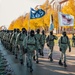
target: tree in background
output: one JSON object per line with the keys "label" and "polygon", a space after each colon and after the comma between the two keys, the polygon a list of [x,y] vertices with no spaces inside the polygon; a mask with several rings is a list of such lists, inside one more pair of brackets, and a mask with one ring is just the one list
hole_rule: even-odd
{"label": "tree in background", "polygon": [[[42,8],[45,12],[46,10],[46,12],[45,16],[41,17],[43,18],[33,19],[29,21],[29,13],[28,13],[24,16],[20,16],[20,17],[10,24],[9,29],[13,29],[17,27],[18,28],[21,30],[22,27],[25,27],[28,31],[30,29],[34,29],[35,30],[39,28],[43,29],[48,30],[48,29],[50,25],[50,15],[52,14],[54,18],[54,26],[56,29],[57,31],[58,29],[58,25],[59,27],[58,20],[58,14],[57,10],[52,9],[50,3],[49,4],[48,0],[46,0],[46,2],[42,5],[39,7]],[[64,5],[61,10],[62,12],[66,14],[70,14],[74,16],[75,18],[75,12],[74,14],[75,8],[75,1],[73,0],[69,0],[67,4],[68,5]],[[39,8],[35,7],[36,10],[39,10],[37,9]],[[75,28],[75,24],[74,22],[74,26]]]}

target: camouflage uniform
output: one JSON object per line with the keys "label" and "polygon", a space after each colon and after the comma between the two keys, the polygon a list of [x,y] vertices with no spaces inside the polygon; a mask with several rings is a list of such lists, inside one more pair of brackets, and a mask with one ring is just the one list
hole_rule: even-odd
{"label": "camouflage uniform", "polygon": [[6,45],[7,33],[5,29],[3,36],[3,44],[6,49],[6,47],[7,43]]}
{"label": "camouflage uniform", "polygon": [[53,36],[53,32],[51,30],[50,35],[48,35],[47,39],[46,37],[47,46],[48,46],[50,50],[49,51],[49,57],[47,58],[50,58],[51,63],[53,61],[52,57],[54,45],[54,40],[55,40],[59,39],[54,35]]}
{"label": "camouflage uniform", "polygon": [[9,51],[10,44],[10,40],[9,35],[10,37],[10,31],[8,29],[7,34],[7,48]]}
{"label": "camouflage uniform", "polygon": [[75,48],[75,35],[73,33],[72,40],[72,46],[74,46]]}
{"label": "camouflage uniform", "polygon": [[16,48],[15,43],[17,35],[16,29],[14,29],[10,42],[12,45],[12,51],[14,55],[15,53],[15,46]]}
{"label": "camouflage uniform", "polygon": [[31,68],[30,69],[30,73],[31,72],[33,71],[32,66],[32,58],[34,54],[34,50],[36,49],[36,45],[38,48],[38,42],[35,37],[34,35],[34,31],[32,30],[31,29],[30,35],[28,37],[24,38],[23,45],[26,53],[27,52],[26,56],[27,54],[27,56],[26,60],[27,58],[26,62],[27,60],[27,67]]}
{"label": "camouflage uniform", "polygon": [[64,55],[64,67],[67,67],[66,62],[66,51],[69,45],[69,51],[71,51],[71,48],[69,39],[67,35],[66,36],[66,32],[63,32],[63,36],[61,36],[61,38],[59,40],[59,47],[61,52],[61,56],[59,61],[59,65],[63,65],[62,60]]}
{"label": "camouflage uniform", "polygon": [[6,32],[5,39],[6,37],[6,49],[9,50],[10,44],[10,40],[9,36],[10,32],[8,29]]}
{"label": "camouflage uniform", "polygon": [[41,36],[40,31],[41,30],[37,29],[37,33],[35,35],[36,40],[39,42],[39,48],[40,46],[39,50],[37,46],[36,49],[36,57],[35,55],[36,59],[36,63],[39,63],[38,58],[38,54],[39,52],[41,56]]}
{"label": "camouflage uniform", "polygon": [[12,29],[9,33],[9,50],[11,53],[12,47],[12,46],[10,42],[11,40],[13,30],[12,32]]}
{"label": "camouflage uniform", "polygon": [[46,36],[44,32],[44,30],[42,31],[41,40],[41,55],[44,56],[43,50],[44,48]]}
{"label": "camouflage uniform", "polygon": [[3,42],[3,40],[4,30],[2,30],[0,36],[2,44]]}
{"label": "camouflage uniform", "polygon": [[[19,57],[19,61],[20,59],[21,64],[23,64],[23,41],[26,36],[26,30],[24,33],[22,29],[22,32],[17,35],[16,42],[16,47],[17,45],[19,52],[19,56],[18,54]],[[26,28],[22,28],[24,29]]]}

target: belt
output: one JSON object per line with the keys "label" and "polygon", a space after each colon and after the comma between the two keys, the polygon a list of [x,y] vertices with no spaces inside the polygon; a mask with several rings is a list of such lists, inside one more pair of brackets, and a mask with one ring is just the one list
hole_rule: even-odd
{"label": "belt", "polygon": [[48,41],[52,41],[54,40],[50,40]]}
{"label": "belt", "polygon": [[23,41],[23,39],[20,39],[20,41]]}
{"label": "belt", "polygon": [[29,45],[36,45],[34,44],[26,44]]}
{"label": "belt", "polygon": [[64,44],[68,44],[66,43],[61,43]]}

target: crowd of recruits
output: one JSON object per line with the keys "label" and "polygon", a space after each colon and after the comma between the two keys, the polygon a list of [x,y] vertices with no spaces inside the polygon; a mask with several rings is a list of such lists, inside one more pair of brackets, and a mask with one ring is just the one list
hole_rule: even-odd
{"label": "crowd of recruits", "polygon": [[[53,34],[53,31],[50,31],[50,34],[46,37],[45,31],[43,30],[41,35],[40,33],[40,29],[37,29],[35,33],[34,30],[29,31],[31,32],[26,32],[28,31],[24,28],[23,27],[21,32],[19,29],[14,29],[13,31],[5,30],[0,31],[0,36],[2,44],[4,45],[6,49],[7,49],[14,54],[16,59],[19,59],[21,64],[23,64],[23,56],[26,52],[26,62],[27,66],[30,70],[31,73],[33,71],[32,64],[32,60],[35,60],[37,64],[38,62],[39,64],[38,56],[39,58],[39,54],[43,56],[44,56],[44,55],[43,51],[44,47],[46,41],[48,48],[49,46],[50,51],[48,57],[52,63],[53,59],[52,57],[54,45],[54,40],[56,40],[59,38]],[[69,46],[69,52],[71,52],[71,47],[69,39],[65,31],[61,34],[64,36],[61,36],[58,42],[59,48],[59,49],[61,52],[60,60],[59,61],[59,65],[62,65],[60,66],[64,65],[64,67],[67,67],[66,60],[66,51]],[[62,61],[64,55],[64,63],[63,65]]]}

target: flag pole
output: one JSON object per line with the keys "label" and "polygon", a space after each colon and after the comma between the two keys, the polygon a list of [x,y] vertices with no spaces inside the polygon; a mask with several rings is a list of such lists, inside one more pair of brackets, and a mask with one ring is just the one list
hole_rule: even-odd
{"label": "flag pole", "polygon": [[27,38],[29,36],[30,28],[30,15],[29,13],[28,23],[28,27]]}
{"label": "flag pole", "polygon": [[27,37],[29,35],[30,29],[30,14],[29,12],[28,24],[28,34]]}
{"label": "flag pole", "polygon": [[[57,9],[58,9],[58,21],[59,21],[59,12],[61,11],[61,7],[60,4],[59,4]],[[59,27],[58,27],[58,34],[60,34],[60,25],[59,25]],[[60,23],[59,23],[60,24]]]}
{"label": "flag pole", "polygon": [[[47,11],[49,0],[47,0],[46,7],[45,11],[47,15]],[[49,32],[49,29],[48,30]]]}

